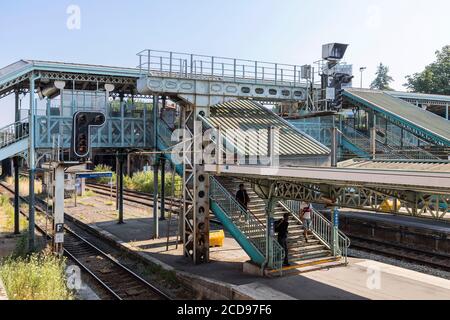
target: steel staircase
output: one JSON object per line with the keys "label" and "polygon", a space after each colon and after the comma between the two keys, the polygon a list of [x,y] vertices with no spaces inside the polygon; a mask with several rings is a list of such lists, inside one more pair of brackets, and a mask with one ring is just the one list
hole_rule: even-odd
{"label": "steel staircase", "polygon": [[[399,136],[393,136],[393,133],[389,133],[387,141],[383,141],[385,140],[377,134],[376,137],[376,148],[377,152],[376,157],[380,159],[411,160],[417,159],[424,160],[436,160],[440,158],[416,146],[414,146],[405,142],[403,148],[398,147],[398,143],[402,138]],[[343,126],[343,130],[341,133],[343,147],[361,157],[371,157],[372,152],[371,147],[371,138],[362,133],[347,123]]]}
{"label": "steel staircase", "polygon": [[29,126],[27,120],[23,120],[6,126],[0,129],[0,161],[10,158],[16,155],[21,152],[25,151],[28,147]]}
{"label": "steel staircase", "polygon": [[[298,215],[281,202],[279,202],[274,209],[274,217],[276,221],[282,218],[285,212],[290,213],[290,223],[288,231],[288,237],[289,261],[294,262],[305,261],[315,259],[330,257],[332,254],[331,250],[317,238],[314,234],[308,236],[308,244],[306,241],[304,235],[304,230],[303,225]],[[251,185],[235,178],[223,177],[216,178],[221,184],[230,194],[235,195],[240,184],[244,184],[251,201],[248,206],[249,212],[259,220],[264,226],[266,229],[266,206],[265,201],[258,196],[252,189]]]}

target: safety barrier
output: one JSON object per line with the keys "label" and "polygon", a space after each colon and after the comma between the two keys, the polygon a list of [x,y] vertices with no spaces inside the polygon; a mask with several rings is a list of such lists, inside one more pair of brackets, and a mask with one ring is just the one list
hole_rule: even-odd
{"label": "safety barrier", "polygon": [[0,129],[0,148],[2,148],[12,144],[29,136],[29,126],[28,119],[25,119],[6,126]]}
{"label": "safety barrier", "polygon": [[301,66],[239,59],[174,52],[151,50],[146,49],[137,54],[139,58],[139,69],[142,75],[145,73],[178,78],[201,79],[205,79],[219,81],[245,82],[271,85],[279,85],[293,87],[305,86],[301,78]]}
{"label": "safety barrier", "polygon": [[[256,248],[260,254],[266,257],[269,267],[275,270],[281,270],[284,257],[284,250],[274,238],[266,239],[266,225],[262,222],[248,210],[242,207],[230,193],[214,177],[210,176],[210,196],[211,200],[217,203],[230,220],[239,230],[244,236],[245,236],[252,248]],[[271,254],[267,258],[266,247],[268,239],[271,246]],[[251,248],[247,246],[242,246],[247,253],[251,254]]]}

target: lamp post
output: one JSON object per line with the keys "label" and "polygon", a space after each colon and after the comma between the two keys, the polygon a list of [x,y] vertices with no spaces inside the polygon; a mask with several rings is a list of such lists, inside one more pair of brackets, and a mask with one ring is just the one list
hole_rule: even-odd
{"label": "lamp post", "polygon": [[366,67],[360,67],[361,78],[360,81],[360,88],[363,88],[363,72],[368,68]]}

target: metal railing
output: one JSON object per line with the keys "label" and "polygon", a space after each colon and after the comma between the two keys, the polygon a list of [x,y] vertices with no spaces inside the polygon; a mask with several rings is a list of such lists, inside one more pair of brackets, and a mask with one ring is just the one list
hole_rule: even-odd
{"label": "metal railing", "polygon": [[181,78],[190,78],[211,79],[219,81],[246,82],[252,83],[280,85],[294,87],[302,85],[303,87],[305,82],[301,78],[301,66],[258,61],[211,56],[174,52],[151,50],[147,49],[138,53],[139,61],[138,68],[142,74],[154,74],[162,76]]}
{"label": "metal railing", "polygon": [[24,138],[28,137],[29,133],[29,126],[28,119],[25,119],[6,126],[0,129],[0,149],[14,143]]}
{"label": "metal railing", "polygon": [[[311,225],[311,230],[316,237],[326,246],[330,249],[334,248],[333,247],[333,226],[331,222],[322,214],[316,210],[312,208],[311,215],[312,222]],[[284,208],[301,224],[304,224],[299,215],[301,208],[301,202],[292,200],[285,201],[280,201],[280,205]],[[342,232],[338,230],[338,247],[339,249],[338,256],[340,255],[347,264],[348,261],[348,249],[350,245],[350,239]]]}
{"label": "metal railing", "polygon": [[276,240],[272,238],[270,242],[272,245],[271,251],[272,255],[268,258],[266,253],[266,226],[249,211],[242,207],[230,193],[214,177],[210,176],[210,198],[217,203],[227,216],[249,241],[262,255],[268,259],[269,266],[275,270],[281,270],[284,257],[284,250]]}
{"label": "metal railing", "polygon": [[[388,136],[386,138],[380,137],[377,133],[376,138],[376,148],[377,152],[376,157],[380,159],[398,159],[436,160],[440,158],[409,142],[405,139],[403,139],[403,145],[401,146],[402,137],[394,133],[391,130],[383,133]],[[342,135],[348,140],[367,153],[371,155],[370,137],[358,131],[353,125],[353,121],[349,120],[344,122]]]}

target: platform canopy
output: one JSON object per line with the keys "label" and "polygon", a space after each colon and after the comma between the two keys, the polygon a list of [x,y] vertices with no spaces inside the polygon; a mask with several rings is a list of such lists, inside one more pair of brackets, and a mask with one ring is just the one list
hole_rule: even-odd
{"label": "platform canopy", "polygon": [[289,156],[296,155],[303,156],[316,155],[327,156],[331,153],[328,148],[309,136],[295,128],[294,126],[278,116],[259,103],[248,100],[235,100],[227,103],[215,105],[210,108],[210,115],[209,120],[214,127],[221,127],[225,136],[227,132],[235,130],[235,132],[250,133],[246,140],[239,136],[233,139],[240,153],[248,155],[254,155],[259,154],[258,150],[268,150],[268,133],[258,135],[258,131],[266,133],[269,127],[273,127],[279,130],[279,156]]}
{"label": "platform canopy", "polygon": [[0,98],[12,93],[16,89],[25,90],[29,90],[29,79],[32,74],[40,76],[37,89],[42,85],[43,87],[53,80],[73,81],[77,89],[88,90],[96,90],[99,83],[101,85],[107,83],[116,85],[115,91],[122,92],[126,94],[135,93],[136,82],[140,75],[139,70],[135,68],[128,68],[98,65],[59,62],[53,61],[21,60],[0,69]]}

